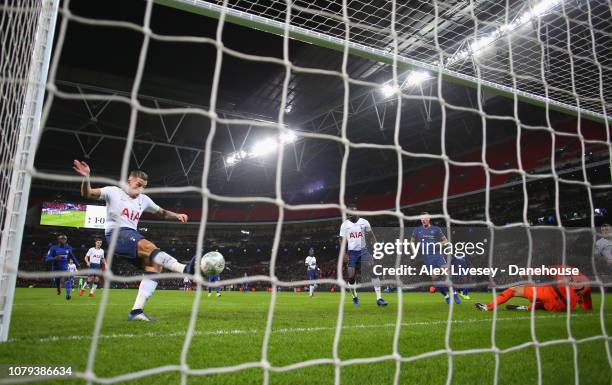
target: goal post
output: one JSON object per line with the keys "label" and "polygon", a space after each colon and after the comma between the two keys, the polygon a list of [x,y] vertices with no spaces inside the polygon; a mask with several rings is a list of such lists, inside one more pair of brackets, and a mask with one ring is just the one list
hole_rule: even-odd
{"label": "goal post", "polygon": [[[474,70],[466,71],[464,66],[458,69],[453,68],[455,63],[475,55],[475,48],[458,50],[451,55],[443,54],[448,60],[445,64],[431,63],[400,53],[394,58],[393,52],[381,48],[374,44],[365,44],[317,31],[316,28],[306,28],[307,22],[287,23],[267,17],[264,13],[250,12],[239,9],[241,1],[231,1],[232,6],[224,7],[218,4],[201,0],[153,0],[158,4],[217,19],[224,12],[226,22],[279,35],[287,34],[292,39],[339,51],[348,50],[349,54],[389,65],[396,65],[398,70],[404,71],[413,70],[426,70],[436,74],[440,72],[443,79],[450,82],[472,88],[480,87],[481,90],[541,107],[594,121],[608,126],[612,121],[612,117],[609,113],[610,109],[604,97],[594,94],[587,99],[594,99],[594,103],[585,108],[576,100],[570,87],[557,93],[562,94],[562,98],[549,97],[514,85],[489,79],[485,75],[477,76]],[[307,9],[302,6],[299,10],[314,15],[318,14],[339,24],[343,23],[342,16],[324,11]],[[503,33],[495,32],[496,36],[494,41],[487,41],[488,46],[504,39]],[[286,6],[286,2],[282,0],[269,0],[266,4],[277,4],[281,7]],[[532,8],[527,7],[526,13],[532,12],[534,18],[541,16]],[[559,4],[561,0],[542,0],[543,3]],[[473,39],[471,45],[479,44],[479,39]],[[544,84],[538,84],[537,88],[549,88]],[[530,52],[530,55],[540,55],[540,52]],[[470,35],[467,39],[465,45],[469,45]],[[359,26],[366,29],[373,26]],[[535,45],[543,43],[531,41]],[[251,3],[264,3],[259,0]],[[522,15],[515,18],[521,20]],[[530,69],[537,72],[540,69]],[[480,40],[487,40],[486,36]],[[534,51],[540,49],[535,46]]]}
{"label": "goal post", "polygon": [[24,226],[30,189],[31,175],[40,129],[41,117],[55,27],[58,11],[59,0],[41,0],[37,1],[17,0],[5,2],[0,8],[0,31],[2,35],[3,56],[0,60],[0,68],[2,79],[0,83],[2,130],[3,142],[0,146],[2,159],[0,200],[2,204],[0,210],[1,239],[0,250],[0,341],[7,342]]}

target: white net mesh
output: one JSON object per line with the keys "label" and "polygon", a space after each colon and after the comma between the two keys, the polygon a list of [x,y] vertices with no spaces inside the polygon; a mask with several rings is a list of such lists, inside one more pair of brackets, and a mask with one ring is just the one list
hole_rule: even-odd
{"label": "white net mesh", "polygon": [[31,7],[18,7],[18,1],[12,1],[2,6],[2,12],[0,22],[0,34],[2,53],[0,60],[0,75],[2,79],[0,86],[0,95],[2,102],[0,109],[0,118],[2,122],[2,139],[0,143],[1,164],[0,171],[0,223],[4,223],[6,215],[14,161],[19,135],[18,135],[28,87],[28,78],[33,51],[38,18],[40,12],[41,4],[33,3]]}
{"label": "white net mesh", "polygon": [[30,183],[30,178],[26,170],[33,162],[33,150],[36,145],[50,51],[49,31],[54,29],[57,3],[40,1],[6,1],[0,8],[0,38],[2,54],[0,58],[0,120],[2,121],[0,145],[0,285],[0,339],[6,340],[11,312],[21,238]]}
{"label": "white net mesh", "polygon": [[[392,61],[396,43],[397,63],[413,64],[418,68],[436,67],[441,63],[445,73],[474,83],[477,77],[479,84],[531,97],[551,105],[583,109],[583,113],[593,113],[600,117],[610,108],[611,96],[608,90],[612,71],[609,50],[611,36],[608,27],[610,7],[608,1],[572,2],[557,0],[544,0],[531,2],[449,1],[442,2],[416,1],[395,6],[395,26],[391,26],[392,2],[362,1],[347,2],[345,19],[341,2],[293,2],[288,32],[308,31],[335,44],[341,44],[345,37],[345,21],[349,25],[348,47],[363,50],[366,55],[379,55]],[[262,17],[262,22],[272,25],[285,23],[287,6],[284,1],[230,1],[227,5],[229,14],[234,11]],[[196,1],[176,1],[179,3],[211,8],[212,4]],[[400,85],[409,80],[406,74],[399,74]],[[579,79],[574,86],[566,81],[572,77]]]}
{"label": "white net mesh", "polygon": [[[504,119],[513,123],[517,132],[517,149],[521,147],[520,130],[538,129],[549,133],[554,140],[556,132],[551,125],[533,127],[522,124],[516,106],[523,98],[544,105],[547,113],[554,108],[599,118],[606,130],[606,140],[587,139],[582,135],[579,118],[577,134],[562,134],[580,141],[582,179],[564,179],[556,170],[554,152],[551,156],[550,171],[538,174],[537,178],[553,178],[555,185],[555,214],[557,223],[562,223],[559,205],[559,183],[580,185],[588,191],[590,211],[594,210],[592,191],[611,189],[611,183],[594,185],[587,178],[584,147],[589,144],[604,146],[610,160],[611,145],[608,112],[611,104],[612,38],[612,7],[609,1],[574,2],[570,1],[517,2],[459,1],[410,2],[410,6],[392,2],[356,1],[330,2],[323,6],[308,2],[259,1],[255,2],[228,1],[216,4],[195,0],[159,2],[199,12],[211,12],[220,18],[215,39],[192,36],[174,36],[159,34],[150,28],[154,2],[147,1],[143,24],[79,16],[71,12],[70,0],[65,0],[60,13],[62,18],[47,88],[48,96],[43,115],[43,126],[56,99],[120,102],[128,105],[131,111],[122,162],[121,181],[127,178],[140,113],[166,116],[187,113],[210,118],[211,128],[205,142],[202,186],[151,189],[151,193],[198,192],[202,197],[203,212],[198,234],[196,255],[202,255],[210,201],[233,203],[269,203],[279,208],[270,262],[270,276],[251,276],[248,281],[267,281],[272,288],[260,360],[226,367],[196,368],[188,366],[188,353],[195,333],[203,286],[207,285],[198,273],[195,278],[199,285],[194,301],[179,363],[106,378],[95,374],[94,365],[110,291],[104,290],[92,336],[86,370],[75,375],[89,383],[114,383],[143,378],[164,372],[180,372],[183,385],[192,376],[227,373],[253,368],[263,369],[263,384],[270,383],[270,372],[285,372],[318,365],[334,365],[334,384],[342,383],[341,369],[351,365],[395,361],[394,385],[400,383],[402,364],[440,355],[448,358],[447,384],[453,380],[453,358],[462,355],[493,353],[496,361],[493,384],[499,382],[500,355],[535,347],[538,372],[538,384],[542,382],[540,348],[557,344],[572,345],[575,382],[579,383],[578,345],[602,339],[606,344],[608,363],[612,366],[604,309],[605,283],[596,275],[591,284],[603,294],[599,312],[602,333],[579,340],[572,336],[571,313],[567,312],[567,339],[539,342],[536,336],[534,311],[530,315],[532,341],[501,350],[496,343],[497,310],[493,312],[491,343],[486,349],[453,350],[451,343],[455,304],[451,303],[446,324],[444,349],[404,357],[400,352],[400,333],[405,325],[402,292],[397,292],[397,312],[391,354],[375,357],[341,359],[339,349],[343,326],[346,293],[341,289],[331,358],[310,359],[285,366],[272,366],[269,350],[279,286],[303,286],[306,282],[286,282],[276,278],[277,258],[286,211],[333,208],[341,210],[343,220],[347,217],[346,186],[349,153],[359,149],[391,150],[397,155],[397,186],[394,205],[382,210],[358,212],[363,215],[384,215],[397,218],[398,227],[403,231],[405,221],[418,219],[417,215],[406,215],[401,204],[404,157],[433,159],[443,162],[445,171],[441,213],[432,216],[451,224],[483,225],[495,229],[489,209],[491,177],[501,174],[514,173],[519,175],[523,195],[528,198],[527,183],[533,175],[522,166],[520,152],[517,157],[518,167],[500,171],[488,165],[484,143],[480,161],[463,162],[452,159],[446,152],[447,129],[444,117],[452,110],[466,110],[481,117],[482,138],[486,138],[488,118]],[[289,133],[285,124],[290,82],[295,73],[324,75],[339,79],[343,86],[342,113],[338,135],[306,131],[295,132],[301,138],[333,141],[343,147],[338,204],[289,204],[282,199],[284,151],[276,151],[275,197],[234,197],[212,193],[207,184],[214,152],[213,144],[218,125],[248,124],[255,128],[274,128],[280,135]],[[130,95],[110,95],[99,93],[70,93],[58,87],[57,76],[59,62],[69,23],[75,23],[136,31],[143,39]],[[217,52],[213,81],[208,108],[165,108],[145,106],[138,97],[151,40],[170,43],[189,42],[214,46]],[[217,108],[224,55],[250,61],[273,63],[285,67],[277,122],[222,117]],[[349,141],[348,124],[351,99],[350,88],[354,84],[375,87],[389,86],[396,109],[392,145]],[[439,104],[442,116],[440,155],[405,150],[399,140],[402,121],[402,104],[408,101],[430,99]],[[464,221],[452,217],[448,209],[451,166],[478,167],[484,169],[486,210],[483,220]],[[283,34],[283,59],[249,55],[232,50],[223,44],[222,32],[228,21],[241,20],[248,25],[264,29],[265,24]],[[342,50],[341,71],[298,67],[289,58],[289,39],[296,34],[322,41]],[[347,69],[350,50],[367,57],[388,59],[392,73],[391,78],[378,83],[353,78]],[[478,90],[478,108],[453,105],[442,97],[443,75],[469,82]],[[481,101],[484,88],[509,95],[515,106],[513,115],[499,117],[488,115]],[[437,93],[430,97],[410,93],[407,86],[416,81],[414,72],[403,72],[404,63],[430,71],[425,77],[435,85]],[[30,174],[44,180],[78,182],[80,178],[33,169]],[[104,274],[106,290],[114,282],[133,282],[141,278],[114,275],[109,268]],[[516,226],[530,226],[527,214],[529,201],[525,198],[521,221]],[[318,281],[347,288],[341,272],[337,278]],[[15,82],[5,83],[4,67],[12,65],[13,53],[10,61],[2,62],[3,74],[2,90]],[[48,273],[20,273],[25,278],[54,276]],[[91,178],[94,183],[120,183],[106,178]],[[564,242],[567,229],[559,225]],[[386,283],[402,286],[398,278]],[[8,119],[13,119],[15,112],[6,111]],[[242,278],[223,282],[239,284]],[[343,271],[341,258],[336,271]],[[161,278],[177,276],[163,273]],[[591,216],[591,230],[596,227]],[[429,281],[414,286],[428,286]],[[109,255],[116,245],[112,242]]]}

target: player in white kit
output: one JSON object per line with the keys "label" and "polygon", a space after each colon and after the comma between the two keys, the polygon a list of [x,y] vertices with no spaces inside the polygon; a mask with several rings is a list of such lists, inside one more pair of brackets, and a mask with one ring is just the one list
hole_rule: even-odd
{"label": "player in white kit", "polygon": [[[341,245],[346,242],[346,254],[345,256],[348,260],[347,275],[349,286],[353,301],[354,306],[358,307],[360,304],[356,288],[356,280],[355,278],[357,265],[361,264],[361,272],[362,276],[370,275],[371,279],[376,295],[378,306],[386,306],[387,302],[382,297],[380,279],[373,274],[373,259],[367,247],[368,244],[367,237],[372,239],[371,243],[375,243],[376,240],[369,221],[354,214],[347,214],[347,220],[341,225],[339,234]],[[356,207],[351,205],[347,207],[349,210],[356,211]]]}
{"label": "player in white kit", "polygon": [[[95,247],[90,248],[85,255],[84,260],[89,269],[96,270],[102,270],[102,266],[106,263],[104,255],[104,251],[102,248],[102,239],[96,239],[95,243]],[[98,285],[99,281],[99,275],[94,274],[87,276],[87,283],[91,284],[91,288],[88,297],[94,297],[94,293]],[[82,296],[84,292],[84,287],[79,292],[79,296]]]}
{"label": "player in white kit", "polygon": [[137,226],[142,213],[146,211],[162,219],[174,220],[184,223],[189,219],[186,214],[175,213],[160,207],[142,192],[148,183],[148,175],[140,170],[134,170],[130,172],[125,189],[114,186],[109,186],[101,188],[92,188],[89,179],[91,171],[89,166],[84,162],[74,160],[73,165],[74,170],[84,177],[81,187],[81,193],[84,198],[104,200],[106,204],[105,236],[109,245],[115,231],[117,236],[114,254],[129,259],[143,269],[145,274],[140,284],[138,294],[132,309],[128,316],[128,320],[156,321],[142,310],[146,302],[152,295],[157,285],[157,281],[148,278],[147,275],[160,273],[163,268],[175,272],[194,275],[196,261],[195,255],[188,264],[179,263],[176,259],[160,249],[152,242],[144,238],[137,230]]}
{"label": "player in white kit", "polygon": [[[314,248],[311,247],[309,250],[309,254],[305,260],[305,264],[307,267],[307,276],[308,280],[314,281],[314,280],[318,279],[318,275],[319,270],[317,266],[317,261],[314,255]],[[314,290],[316,285],[314,282],[309,285],[309,296],[312,297],[314,296]]]}
{"label": "player in white kit", "polygon": [[71,260],[68,264],[68,272],[70,273],[70,277],[69,278],[71,282],[71,291],[74,291],[75,284],[74,279],[75,274],[78,272],[76,264],[72,261]]}
{"label": "player in white kit", "polygon": [[609,271],[612,269],[612,226],[608,223],[603,223],[600,228],[599,234],[603,237],[596,241],[596,248],[598,253],[606,262]]}

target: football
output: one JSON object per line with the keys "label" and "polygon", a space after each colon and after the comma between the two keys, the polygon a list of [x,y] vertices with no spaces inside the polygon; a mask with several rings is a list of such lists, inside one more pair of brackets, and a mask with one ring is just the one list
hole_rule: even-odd
{"label": "football", "polygon": [[217,275],[221,273],[224,269],[225,265],[225,261],[223,256],[221,253],[214,251],[206,253],[201,260],[201,269],[203,274],[207,276]]}

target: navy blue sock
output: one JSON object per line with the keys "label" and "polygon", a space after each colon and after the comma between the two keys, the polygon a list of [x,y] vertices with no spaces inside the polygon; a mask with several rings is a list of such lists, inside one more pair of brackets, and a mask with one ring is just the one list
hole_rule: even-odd
{"label": "navy blue sock", "polygon": [[469,292],[469,287],[468,289],[467,287],[463,289],[462,294],[465,296],[467,296]]}
{"label": "navy blue sock", "polygon": [[436,287],[436,290],[444,296],[448,295],[447,294],[447,288],[444,286],[440,286]]}
{"label": "navy blue sock", "polygon": [[70,296],[71,288],[71,281],[69,280],[68,279],[65,283],[66,297]]}

